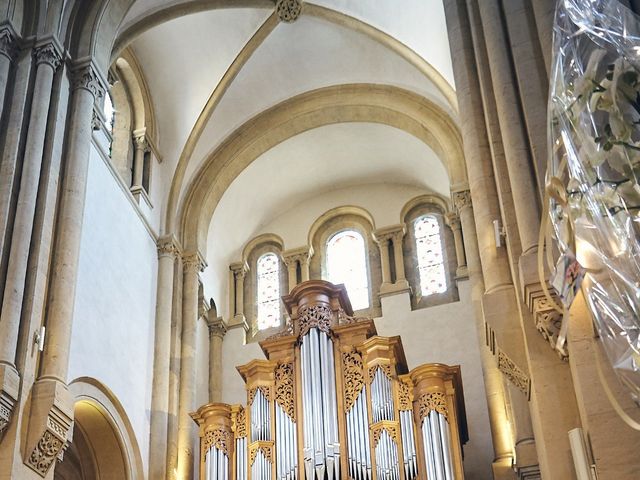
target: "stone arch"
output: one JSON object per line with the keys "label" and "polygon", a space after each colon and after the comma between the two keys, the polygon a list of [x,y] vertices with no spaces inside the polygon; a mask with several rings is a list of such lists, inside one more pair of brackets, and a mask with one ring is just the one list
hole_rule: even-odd
{"label": "stone arch", "polygon": [[278,235],[270,233],[266,233],[257,236],[249,241],[244,247],[242,253],[242,261],[247,262],[249,256],[254,249],[258,246],[263,244],[270,243],[278,246],[279,250],[284,252],[285,248],[283,239]]}
{"label": "stone arch", "polygon": [[435,152],[446,168],[452,186],[467,183],[461,137],[457,126],[448,114],[439,106],[419,95],[397,87],[371,84],[352,84],[327,87],[304,93],[283,102],[259,114],[240,127],[209,155],[194,177],[193,182],[188,186],[178,211],[178,234],[186,248],[205,252],[208,227],[217,204],[227,188],[240,172],[261,155],[276,145],[298,134],[324,125],[353,122],[367,122],[385,124],[403,130],[421,140]]}
{"label": "stone arch", "polygon": [[54,474],[54,480],[90,480],[98,478],[102,480],[129,480],[144,478],[141,456],[134,432],[123,408],[111,391],[97,380],[87,377],[80,377],[69,384],[69,391],[75,396],[73,441],[65,453],[62,462],[57,465]]}
{"label": "stone arch", "polygon": [[400,223],[404,223],[408,213],[415,208],[421,205],[430,204],[437,206],[442,210],[442,214],[448,214],[451,210],[451,202],[442,196],[435,194],[425,194],[413,198],[406,203],[401,210],[400,217]]}

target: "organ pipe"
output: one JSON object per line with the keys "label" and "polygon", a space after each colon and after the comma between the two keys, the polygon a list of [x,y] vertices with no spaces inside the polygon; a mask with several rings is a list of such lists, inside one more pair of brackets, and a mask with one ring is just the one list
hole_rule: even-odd
{"label": "organ pipe", "polygon": [[321,281],[308,281],[297,286],[283,299],[291,321],[282,332],[260,343],[267,359],[256,359],[237,368],[246,383],[247,405],[207,404],[191,415],[200,427],[200,478],[204,480],[338,480],[345,478],[356,480],[462,480],[464,476],[462,462],[462,446],[468,439],[462,387],[459,367],[439,364],[427,364],[408,371],[400,337],[378,337],[372,319],[354,317],[344,287]]}

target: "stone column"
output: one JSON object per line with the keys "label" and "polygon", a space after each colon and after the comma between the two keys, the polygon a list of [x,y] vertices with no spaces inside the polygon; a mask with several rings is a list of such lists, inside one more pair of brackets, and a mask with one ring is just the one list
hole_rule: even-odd
{"label": "stone column", "polygon": [[178,453],[177,480],[191,480],[193,476],[193,459],[194,449],[193,438],[194,426],[189,414],[195,410],[195,389],[196,377],[195,360],[197,336],[197,323],[199,311],[199,274],[204,268],[206,264],[199,253],[191,253],[184,256],[184,269],[182,307],[182,335],[179,403],[178,434]]}
{"label": "stone column", "polygon": [[43,356],[42,378],[56,379],[65,383],[68,365],[69,351],[78,264],[91,141],[91,120],[95,98],[104,95],[104,88],[92,64],[83,64],[73,70],[72,88],[73,94],[72,110],[69,125],[66,156],[56,229],[55,252],[53,256],[48,306],[47,327],[47,339]]}
{"label": "stone column", "polygon": [[300,258],[301,276],[301,281],[304,282],[309,280],[310,278],[310,254],[306,254],[308,255],[304,255]]}
{"label": "stone column", "polygon": [[133,134],[134,148],[133,175],[132,185],[131,187],[132,191],[136,191],[143,190],[144,154],[149,151],[149,145],[146,136],[146,129],[135,130]]}
{"label": "stone column", "polygon": [[211,316],[207,321],[209,333],[209,402],[214,403],[222,402],[222,345],[227,329],[222,317],[215,317]]}
{"label": "stone column", "polygon": [[0,118],[1,120],[4,109],[5,100],[11,65],[17,55],[18,47],[17,34],[9,23],[5,23],[0,29]]}
{"label": "stone column", "polygon": [[502,135],[502,142],[506,158],[518,229],[523,255],[535,251],[537,247],[540,216],[540,194],[536,187],[537,183],[532,171],[533,164],[526,134],[524,120],[521,109],[517,86],[514,80],[514,75],[509,50],[509,43],[503,27],[503,15],[498,0],[487,0],[478,3],[480,16],[482,23],[492,81],[493,93],[496,102],[498,118]]}
{"label": "stone column", "polygon": [[249,266],[244,262],[237,262],[230,265],[230,268],[233,273],[234,279],[235,305],[234,323],[241,323],[245,321],[244,310],[244,279]]}
{"label": "stone column", "polygon": [[[405,224],[397,224],[375,230],[373,235],[380,248],[383,280],[380,290],[380,296],[386,296],[392,294],[405,292],[409,291],[409,285],[405,275],[404,262],[404,257],[402,247],[402,240],[405,234]],[[388,247],[390,241],[394,254],[394,264],[395,278],[392,279],[391,272],[391,268]]]}
{"label": "stone column", "polygon": [[149,478],[166,478],[169,401],[169,378],[171,347],[171,331],[174,267],[175,261],[180,252],[176,238],[172,235],[163,237],[158,240],[158,264],[154,356],[153,379],[150,419]]}
{"label": "stone column", "polygon": [[[0,417],[6,417],[7,422],[17,399],[19,376],[15,365],[15,361],[27,272],[27,266],[34,224],[37,197],[43,158],[49,108],[54,75],[61,62],[61,49],[54,39],[35,48],[33,52],[36,64],[36,75],[23,161],[19,193],[14,220],[2,306],[0,313],[0,405],[6,407]],[[0,58],[4,60],[8,70],[9,61],[6,56],[0,54]],[[6,39],[6,30],[2,30],[2,40]],[[0,82],[3,74],[0,70]],[[4,63],[1,59],[0,66]]]}
{"label": "stone column", "polygon": [[457,278],[464,277],[467,275],[467,263],[462,233],[461,222],[459,215],[453,211],[445,215],[445,222],[450,227],[453,232],[457,263],[456,276]]}
{"label": "stone column", "polygon": [[[103,94],[104,87],[92,62],[84,62],[75,65],[72,70],[71,103],[65,158],[57,217],[55,247],[53,251],[46,320],[47,334],[41,365],[41,375],[34,385],[31,396],[31,409],[25,449],[25,462],[44,477],[69,438],[73,414],[73,400],[66,386],[76,283],[91,140],[91,120],[95,99]],[[49,447],[46,462],[39,459],[44,445]]]}
{"label": "stone column", "polygon": [[288,291],[291,291],[297,284],[297,267],[298,263],[296,258],[288,257],[283,255],[282,258],[284,262],[287,267],[288,279]]}

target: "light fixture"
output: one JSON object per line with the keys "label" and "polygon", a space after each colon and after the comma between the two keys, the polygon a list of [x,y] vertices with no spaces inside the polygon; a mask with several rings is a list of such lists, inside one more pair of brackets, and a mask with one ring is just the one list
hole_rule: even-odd
{"label": "light fixture", "polygon": [[500,219],[494,219],[493,222],[495,240],[496,248],[500,248],[504,246],[504,240],[506,237],[506,231],[504,227],[501,223]]}
{"label": "light fixture", "polygon": [[44,348],[45,334],[46,329],[45,326],[41,326],[39,330],[34,333],[34,344],[36,344],[39,352],[42,352]]}

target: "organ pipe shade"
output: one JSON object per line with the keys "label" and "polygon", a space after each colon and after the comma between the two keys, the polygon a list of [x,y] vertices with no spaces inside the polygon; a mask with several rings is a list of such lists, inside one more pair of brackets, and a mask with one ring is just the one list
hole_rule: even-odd
{"label": "organ pipe shade", "polygon": [[462,446],[468,440],[460,368],[439,364],[426,364],[408,371],[400,337],[378,337],[373,320],[366,318],[355,318],[344,288],[324,281],[308,281],[297,286],[283,300],[292,321],[279,333],[259,344],[267,358],[254,360],[237,368],[246,383],[247,405],[207,404],[191,415],[200,427],[200,478],[207,480],[335,480],[346,478],[357,480],[411,480],[425,477],[431,480],[463,480],[464,474],[462,464]]}

